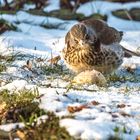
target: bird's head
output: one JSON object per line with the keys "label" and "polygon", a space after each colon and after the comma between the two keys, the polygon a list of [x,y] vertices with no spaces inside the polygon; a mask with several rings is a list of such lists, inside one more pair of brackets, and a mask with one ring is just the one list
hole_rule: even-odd
{"label": "bird's head", "polygon": [[91,46],[90,47],[95,45],[97,41],[97,38],[95,32],[91,29],[83,24],[77,24],[73,26],[70,31],[71,36],[72,40],[72,44],[76,46],[85,47]]}

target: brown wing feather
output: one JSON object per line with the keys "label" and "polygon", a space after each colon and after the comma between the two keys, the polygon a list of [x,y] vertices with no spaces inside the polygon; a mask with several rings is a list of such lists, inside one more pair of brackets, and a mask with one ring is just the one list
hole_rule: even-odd
{"label": "brown wing feather", "polygon": [[82,22],[83,23],[87,25],[87,26],[92,28],[96,33],[98,38],[100,39],[101,43],[105,44],[106,45],[110,45],[110,44],[118,42],[118,43],[120,42],[122,38],[123,32],[120,32],[114,28],[109,26],[103,21],[101,20],[89,19]]}
{"label": "brown wing feather", "polygon": [[99,37],[102,43],[106,45],[109,45],[113,43],[120,43],[121,39],[122,41],[122,36],[120,32],[115,29],[116,28],[110,27],[109,26],[105,28],[101,33],[100,35],[99,33]]}
{"label": "brown wing feather", "polygon": [[85,20],[80,23],[83,23],[89,27],[93,28],[93,29],[97,34],[103,31],[105,27],[106,29],[107,25],[104,21],[100,20],[92,19],[87,19],[89,20]]}

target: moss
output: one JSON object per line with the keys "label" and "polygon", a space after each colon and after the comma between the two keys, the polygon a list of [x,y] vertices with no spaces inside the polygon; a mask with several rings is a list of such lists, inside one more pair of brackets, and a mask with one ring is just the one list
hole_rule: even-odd
{"label": "moss", "polygon": [[110,82],[116,82],[125,81],[125,78],[120,76],[115,73],[112,74],[107,77],[107,81]]}
{"label": "moss", "polygon": [[7,90],[1,91],[0,96],[0,106],[3,106],[4,103],[5,105],[2,110],[1,108],[0,115],[0,124],[11,123],[15,122],[19,122],[20,120],[20,116],[22,116],[27,121],[32,114],[36,114],[40,115],[44,114],[44,111],[39,108],[39,101],[35,100],[39,95],[37,90],[32,91],[30,90],[24,89],[22,90],[17,92],[13,92],[11,93]]}
{"label": "moss", "polygon": [[130,130],[128,131],[125,126],[121,127],[116,126],[114,129],[115,135],[109,137],[108,140],[123,140],[123,134],[130,134],[134,131]]}
{"label": "moss", "polygon": [[30,15],[31,14],[41,16],[48,16],[48,14],[42,10],[32,9],[27,11]]}
{"label": "moss", "polygon": [[17,54],[12,54],[6,55],[4,56],[0,54],[0,60],[6,63],[10,63],[14,61],[15,61],[18,56],[18,52]]}
{"label": "moss", "polygon": [[[76,1],[70,0],[60,0],[60,7],[63,8],[72,10],[76,9],[81,5],[79,4],[83,4],[90,1],[91,0],[74,0]],[[71,3],[74,2],[73,4]]]}
{"label": "moss", "polygon": [[75,20],[73,19],[78,20],[82,20],[86,17],[82,14],[80,13],[74,13],[72,12],[68,9],[61,9],[59,10],[55,10],[50,12],[49,15],[53,17],[55,17],[66,20]]}
{"label": "moss", "polygon": [[19,56],[19,55],[17,52],[16,54],[12,54],[6,55],[5,56],[1,54],[0,55],[0,72],[2,72],[6,70],[7,66],[8,65],[15,61]]}
{"label": "moss", "polygon": [[56,64],[58,65],[52,65],[54,66],[49,65],[51,66],[45,65],[40,68],[43,70],[43,71],[45,75],[55,74],[61,76],[59,75],[63,75],[63,76],[70,73],[69,72],[67,69],[64,69],[63,65]]}
{"label": "moss", "polygon": [[43,27],[49,29],[61,29],[59,28],[64,29],[60,26],[64,23],[53,24],[55,25],[51,24],[47,23],[47,24],[40,25]]}
{"label": "moss", "polygon": [[15,10],[0,10],[0,14],[6,14],[15,15],[17,11]]}
{"label": "moss", "polygon": [[140,21],[140,8],[132,8],[130,11],[130,15],[131,15],[133,20]]}
{"label": "moss", "polygon": [[1,64],[0,62],[0,73],[6,70],[6,68],[5,64]]}
{"label": "moss", "polygon": [[[22,121],[25,125],[25,127],[23,128],[17,128],[15,129],[13,134],[16,134],[13,136],[14,135],[10,135],[15,138],[19,138],[22,140],[31,140],[29,139],[38,140],[49,140],[47,139],[55,140],[59,139],[63,140],[67,139],[68,140],[73,140],[74,138],[67,132],[65,128],[60,126],[59,121],[60,123],[60,118],[55,115],[55,114],[51,112],[47,112],[47,116],[46,120],[41,120],[41,118],[38,124],[37,118],[42,115],[45,114],[43,110],[42,110],[38,107],[39,103],[37,100],[39,93],[38,95],[38,90],[36,89],[33,91],[24,89],[18,92],[13,92],[11,93],[7,90],[5,90],[1,91],[0,96],[0,122],[1,124],[10,122],[17,122]],[[5,136],[5,133],[1,136],[1,137]],[[8,137],[7,133],[6,136],[7,137]]]}
{"label": "moss", "polygon": [[124,75],[119,75],[115,73],[112,74],[106,77],[108,83],[113,82],[127,82],[125,81],[134,82],[140,82],[140,76],[139,76],[135,74],[128,73]]}
{"label": "moss", "polygon": [[6,31],[9,30],[17,30],[17,29],[13,24],[9,23],[7,23],[9,22],[3,19],[0,19],[0,28],[1,26],[0,30],[0,34],[1,34]]}
{"label": "moss", "polygon": [[[17,133],[21,140],[22,140],[27,139],[25,140],[32,140],[30,139],[37,140],[59,140],[57,139],[66,140],[73,140],[75,139],[71,136],[69,134],[64,127],[61,127],[59,123],[60,119],[53,113],[52,112],[48,112],[47,115],[47,119],[42,121],[41,122],[38,126],[35,120],[31,126],[31,124],[29,125],[24,125],[27,127],[17,130]],[[24,137],[25,138],[23,139],[23,135]]]}
{"label": "moss", "polygon": [[96,19],[100,19],[106,21],[107,21],[107,15],[102,15],[98,13],[95,13],[93,14],[88,17],[87,18],[87,19],[91,18]]}
{"label": "moss", "polygon": [[44,16],[49,17],[47,16],[54,17],[66,20],[75,20],[73,19],[77,20],[81,20],[85,18],[85,16],[83,14],[79,13],[73,13],[71,10],[67,9],[59,9],[61,10],[56,10],[49,12],[45,12],[41,10],[30,10],[28,11],[30,14]]}
{"label": "moss", "polygon": [[140,21],[140,8],[132,8],[132,9],[128,11],[129,10],[123,9],[117,10],[112,12],[113,15],[120,18],[128,20],[131,20]]}

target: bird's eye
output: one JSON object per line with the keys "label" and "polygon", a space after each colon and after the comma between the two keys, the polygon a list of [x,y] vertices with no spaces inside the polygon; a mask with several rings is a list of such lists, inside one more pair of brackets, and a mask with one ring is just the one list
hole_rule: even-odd
{"label": "bird's eye", "polygon": [[87,33],[85,36],[85,39],[89,39],[89,35]]}

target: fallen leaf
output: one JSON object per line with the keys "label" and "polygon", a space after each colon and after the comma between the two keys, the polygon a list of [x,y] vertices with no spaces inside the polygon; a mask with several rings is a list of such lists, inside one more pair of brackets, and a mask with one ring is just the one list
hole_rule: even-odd
{"label": "fallen leaf", "polygon": [[4,110],[6,106],[6,104],[7,103],[3,102],[0,104],[0,114],[3,113]]}
{"label": "fallen leaf", "polygon": [[26,136],[25,136],[24,132],[23,132],[19,130],[18,129],[16,133],[19,138],[23,140],[26,140]]}
{"label": "fallen leaf", "polygon": [[121,116],[122,115],[124,117],[131,117],[131,115],[127,113],[123,112],[119,112]]}
{"label": "fallen leaf", "polygon": [[27,60],[26,65],[29,70],[32,71],[32,64],[30,60]]}
{"label": "fallen leaf", "polygon": [[118,103],[117,108],[125,108],[127,106],[124,104],[119,104]]}
{"label": "fallen leaf", "polygon": [[91,104],[96,106],[97,105],[101,104],[97,101],[91,101]]}
{"label": "fallen leaf", "polygon": [[73,113],[83,110],[83,109],[91,107],[93,104],[95,106],[101,104],[99,102],[95,101],[91,101],[91,102],[78,106],[68,106],[67,109],[70,113]]}
{"label": "fallen leaf", "polygon": [[120,117],[116,114],[111,114],[113,118],[117,118]]}
{"label": "fallen leaf", "polygon": [[140,136],[137,136],[136,140],[140,140]]}
{"label": "fallen leaf", "polygon": [[78,112],[84,109],[85,108],[87,108],[87,105],[83,105],[79,106],[68,106],[67,109],[70,113],[73,113]]}
{"label": "fallen leaf", "polygon": [[131,65],[126,65],[125,68],[128,72],[133,74],[135,71],[137,67],[136,64],[129,64]]}

